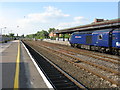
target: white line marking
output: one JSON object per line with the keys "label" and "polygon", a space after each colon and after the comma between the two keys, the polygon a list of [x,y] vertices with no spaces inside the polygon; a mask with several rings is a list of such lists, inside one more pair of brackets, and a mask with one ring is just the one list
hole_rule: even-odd
{"label": "white line marking", "polygon": [[35,61],[26,47],[23,43],[22,43],[25,49],[33,62],[39,73],[42,77],[47,86],[50,90],[54,90],[53,87],[47,79],[41,70],[38,66],[36,62]]}

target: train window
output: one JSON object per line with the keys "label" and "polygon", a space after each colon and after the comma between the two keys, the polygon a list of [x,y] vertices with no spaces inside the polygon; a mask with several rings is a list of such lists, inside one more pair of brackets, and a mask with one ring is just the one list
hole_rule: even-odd
{"label": "train window", "polygon": [[112,37],[113,41],[115,39],[115,35],[113,35]]}
{"label": "train window", "polygon": [[102,34],[98,36],[98,39],[100,40],[104,39],[103,38]]}

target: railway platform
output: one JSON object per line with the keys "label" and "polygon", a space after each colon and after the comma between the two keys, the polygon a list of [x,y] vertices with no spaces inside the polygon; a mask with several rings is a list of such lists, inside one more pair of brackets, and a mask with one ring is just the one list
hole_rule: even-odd
{"label": "railway platform", "polygon": [[49,87],[45,79],[44,77],[43,79],[43,75],[40,75],[40,70],[39,72],[35,65],[33,61],[31,59],[23,44],[18,40],[14,40],[16,41],[12,41],[5,44],[1,45],[0,50],[0,68],[2,72],[0,76],[0,83],[3,83],[0,86],[0,88],[4,89],[5,88],[43,88],[41,89],[46,88],[46,89],[49,88]]}
{"label": "railway platform", "polygon": [[65,41],[61,40],[57,41],[59,40],[42,40],[44,41],[52,43],[63,44],[61,45],[66,45],[70,46],[70,45],[69,41]]}

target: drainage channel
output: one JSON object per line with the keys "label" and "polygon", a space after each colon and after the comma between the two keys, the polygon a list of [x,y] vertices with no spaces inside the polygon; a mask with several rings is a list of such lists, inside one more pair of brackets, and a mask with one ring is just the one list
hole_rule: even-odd
{"label": "drainage channel", "polygon": [[34,49],[30,47],[30,46],[23,42],[31,54],[33,58],[34,58],[36,62],[39,66],[40,69],[42,70],[44,74],[47,78],[51,84],[54,88],[56,90],[66,89],[79,90],[82,88],[83,89],[87,89],[86,87],[77,81],[73,78],[58,67],[46,58],[39,54],[41,53],[38,52]]}

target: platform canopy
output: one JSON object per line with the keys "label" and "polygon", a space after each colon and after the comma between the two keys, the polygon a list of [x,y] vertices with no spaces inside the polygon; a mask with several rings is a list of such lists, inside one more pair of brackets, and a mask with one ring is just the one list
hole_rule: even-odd
{"label": "platform canopy", "polygon": [[64,29],[59,30],[55,30],[54,33],[59,34],[71,33],[75,32],[86,31],[95,30],[99,30],[105,28],[120,28],[120,18],[111,20],[106,20],[99,22],[94,22],[90,24],[78,26]]}

